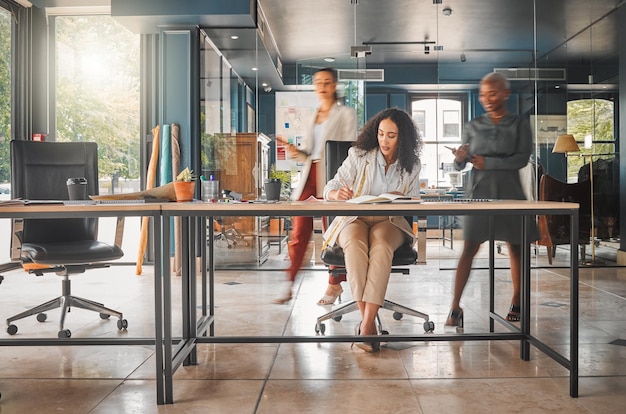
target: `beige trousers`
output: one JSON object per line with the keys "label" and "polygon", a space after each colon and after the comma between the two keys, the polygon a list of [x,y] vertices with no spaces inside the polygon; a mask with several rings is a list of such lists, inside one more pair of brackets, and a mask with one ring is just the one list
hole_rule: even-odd
{"label": "beige trousers", "polygon": [[337,239],[337,243],[344,251],[346,270],[351,288],[353,300],[373,303],[383,305],[391,269],[394,252],[404,241],[405,236],[401,230],[390,222],[388,216],[362,216],[342,229]]}

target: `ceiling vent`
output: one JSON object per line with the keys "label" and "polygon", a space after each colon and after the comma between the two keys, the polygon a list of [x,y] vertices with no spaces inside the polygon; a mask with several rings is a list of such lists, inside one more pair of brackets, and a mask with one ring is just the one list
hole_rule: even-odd
{"label": "ceiling vent", "polygon": [[506,76],[510,81],[523,80],[527,81],[531,80],[540,81],[562,81],[566,80],[566,69],[562,68],[494,68],[494,72],[500,73]]}
{"label": "ceiling vent", "polygon": [[373,82],[384,82],[384,69],[363,69],[359,70],[339,69],[338,72],[338,81],[356,81],[354,80]]}

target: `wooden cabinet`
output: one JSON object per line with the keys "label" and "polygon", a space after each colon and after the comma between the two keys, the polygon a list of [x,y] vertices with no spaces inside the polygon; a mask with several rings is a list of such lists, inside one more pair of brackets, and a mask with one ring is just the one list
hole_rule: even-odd
{"label": "wooden cabinet", "polygon": [[[216,179],[220,180],[220,189],[233,191],[242,194],[242,199],[247,200],[255,199],[260,196],[264,182],[268,175],[269,138],[263,134],[251,133],[238,133],[233,135],[222,135],[219,144],[215,149],[215,159],[219,160],[216,164],[219,168],[215,173]],[[224,243],[217,243],[216,258],[216,264],[225,266],[245,264],[249,265],[262,263],[268,258],[269,244],[269,218],[249,217],[219,217],[219,223],[228,233],[224,239]],[[222,248],[227,250],[220,254]]]}

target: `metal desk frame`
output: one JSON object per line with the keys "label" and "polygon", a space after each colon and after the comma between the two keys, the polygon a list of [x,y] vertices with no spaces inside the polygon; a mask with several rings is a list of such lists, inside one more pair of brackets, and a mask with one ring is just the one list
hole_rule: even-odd
{"label": "metal desk frame", "polygon": [[[485,215],[493,217],[499,215],[517,215],[522,217],[523,230],[528,220],[534,220],[535,215],[569,215],[571,228],[570,243],[570,348],[568,357],[561,354],[531,334],[530,326],[530,247],[525,230],[522,235],[521,244],[527,248],[522,249],[521,265],[522,279],[521,319],[519,328],[494,312],[494,240],[490,241],[491,246],[489,255],[490,277],[489,332],[472,334],[437,334],[389,335],[384,338],[386,342],[411,341],[520,340],[520,359],[529,360],[531,344],[570,371],[570,397],[578,397],[578,321],[579,277],[577,245],[578,241],[578,203],[511,201],[494,201],[490,202],[437,202],[417,204],[356,204],[337,202],[286,202],[268,204],[248,203],[170,203],[162,205],[162,239],[161,251],[156,254],[160,257],[163,277],[163,308],[164,388],[164,403],[173,403],[173,374],[180,365],[197,364],[196,343],[294,343],[353,342],[355,336],[239,336],[217,337],[214,331],[214,281],[213,248],[206,254],[206,242],[197,247],[196,240],[206,240],[206,220],[216,216],[295,215],[319,216],[324,215],[396,215],[400,216]],[[183,262],[182,274],[183,278],[183,330],[181,338],[172,338],[171,302],[169,249],[170,231],[169,220],[173,217],[182,217],[182,248],[184,252],[191,252]],[[201,258],[201,283],[202,315],[196,318],[196,276],[196,262],[197,250]],[[496,320],[511,331],[500,333],[493,332]],[[376,339],[366,337],[359,339]]]}
{"label": "metal desk frame", "polygon": [[[35,218],[116,217],[147,216],[152,218],[155,241],[156,246],[161,245],[161,205],[157,203],[122,203],[118,204],[74,204],[70,205],[56,204],[10,205],[0,206],[0,218],[6,219],[21,218]],[[156,353],[157,403],[162,404],[166,402],[164,394],[166,374],[163,359],[167,349],[163,345],[163,311],[161,306],[164,301],[163,293],[161,261],[157,260],[154,265],[155,325],[155,338],[69,338],[65,339],[51,338],[7,338],[3,335],[0,336],[0,346],[48,346],[121,345],[154,345]]]}

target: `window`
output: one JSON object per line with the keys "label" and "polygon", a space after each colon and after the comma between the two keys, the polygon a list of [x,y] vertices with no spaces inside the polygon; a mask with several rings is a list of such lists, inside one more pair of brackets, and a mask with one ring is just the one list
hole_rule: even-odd
{"label": "window", "polygon": [[100,194],[139,191],[139,173],[140,169],[139,104],[140,74],[139,69],[140,53],[139,35],[133,34],[109,16],[59,16],[55,18],[56,80],[56,141],[92,141],[97,143],[99,148]]}
{"label": "window", "polygon": [[[11,118],[12,114],[11,99],[11,89],[12,79],[11,75],[12,59],[12,19],[11,15],[7,10],[0,8],[0,95],[0,200],[10,199],[11,195],[10,174],[10,155],[9,144],[11,137]],[[3,237],[3,241],[0,244],[0,263],[7,263],[10,259],[10,237]],[[11,220],[4,219],[0,221],[0,232],[4,235],[10,235]]]}
{"label": "window", "polygon": [[10,198],[10,167],[9,144],[11,136],[11,81],[12,53],[11,49],[12,39],[12,21],[11,15],[7,10],[0,8],[0,92],[0,194],[0,199],[6,199]]}
{"label": "window", "polygon": [[443,138],[460,138],[460,118],[458,110],[443,110]]}
{"label": "window", "polygon": [[421,157],[422,167],[421,178],[427,179],[429,186],[448,188],[452,187],[448,174],[449,166],[454,160],[452,153],[447,147],[458,147],[461,141],[461,122],[465,117],[461,115],[466,113],[466,96],[457,95],[421,96],[416,95],[412,97],[411,106],[412,116],[419,129],[424,141],[424,146]]}

